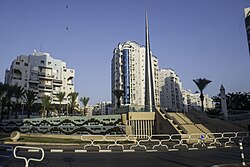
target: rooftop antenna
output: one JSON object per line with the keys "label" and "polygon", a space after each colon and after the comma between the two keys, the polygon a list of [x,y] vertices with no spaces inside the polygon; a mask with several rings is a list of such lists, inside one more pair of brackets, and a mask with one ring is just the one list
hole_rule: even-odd
{"label": "rooftop antenna", "polygon": [[40,52],[42,52],[42,42],[40,45]]}

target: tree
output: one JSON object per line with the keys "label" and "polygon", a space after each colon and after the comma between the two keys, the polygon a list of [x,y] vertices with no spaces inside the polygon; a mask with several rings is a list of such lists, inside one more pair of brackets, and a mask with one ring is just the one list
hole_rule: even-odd
{"label": "tree", "polygon": [[20,99],[24,96],[25,92],[24,88],[20,86],[14,85],[13,88],[13,93],[16,100],[15,107],[15,117],[17,120],[17,113],[20,108],[20,106],[19,99]]}
{"label": "tree", "polygon": [[7,119],[9,119],[11,114],[11,110],[9,109],[14,109],[12,107],[12,103],[11,98],[13,97],[14,93],[14,86],[10,85],[8,85],[7,88],[6,95],[5,95],[7,103]]}
{"label": "tree", "polygon": [[86,112],[86,108],[90,98],[88,97],[84,97],[82,98],[81,96],[80,100],[82,103],[84,107],[84,116],[86,116],[87,110]]}
{"label": "tree", "polygon": [[[244,93],[238,92],[231,92],[233,93],[228,93],[226,94],[227,108],[230,110],[250,110],[250,92],[242,92]],[[217,108],[219,108],[221,107],[221,103],[220,94],[217,95],[212,97],[213,100],[216,104]]]}
{"label": "tree", "polygon": [[6,85],[1,83],[0,81],[0,97],[1,99],[4,94],[5,94],[6,90]]}
{"label": "tree", "polygon": [[42,100],[43,111],[42,115],[46,115],[48,118],[49,114],[49,108],[50,110],[52,100],[50,96],[46,95],[44,95],[43,97],[42,95],[41,102]]}
{"label": "tree", "polygon": [[202,104],[201,108],[202,106],[202,111],[204,111],[204,98],[203,91],[205,88],[211,81],[205,78],[201,79],[200,77],[199,79],[195,79],[193,80],[197,86],[200,92],[201,106]]}
{"label": "tree", "polygon": [[[59,108],[60,106],[60,111],[62,114],[62,102],[65,96],[66,96],[66,92],[59,92],[56,96],[58,99],[60,104]],[[59,112],[59,114],[60,114],[60,113]]]}
{"label": "tree", "polygon": [[235,110],[248,110],[250,107],[250,96],[249,96],[250,94],[248,93],[234,92],[236,93],[228,93],[227,95],[228,109]]}
{"label": "tree", "polygon": [[72,115],[73,114],[75,109],[77,106],[77,102],[76,101],[79,94],[77,93],[79,92],[72,92],[68,94],[69,99],[70,97],[70,103],[69,101],[70,107],[70,114]]}
{"label": "tree", "polygon": [[4,84],[0,82],[0,99],[1,107],[0,116],[0,120],[4,119],[3,118],[4,109],[7,103],[7,98],[6,100],[5,94],[7,90],[8,86],[7,84]]}
{"label": "tree", "polygon": [[122,90],[117,89],[119,90],[114,90],[113,92],[117,99],[117,106],[119,109],[121,104],[120,99],[124,93],[124,91]]}
{"label": "tree", "polygon": [[30,118],[30,114],[36,98],[36,93],[33,91],[30,90],[26,91],[24,98],[25,96],[26,105],[28,109],[28,113],[27,117]]}

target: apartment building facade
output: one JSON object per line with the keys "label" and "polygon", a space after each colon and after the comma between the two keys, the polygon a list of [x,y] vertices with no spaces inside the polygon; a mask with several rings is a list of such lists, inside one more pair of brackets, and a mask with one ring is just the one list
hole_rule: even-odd
{"label": "apartment building facade", "polygon": [[[191,90],[182,90],[183,98],[184,112],[188,112],[192,110],[192,109],[199,110],[197,111],[201,110],[201,105],[200,94],[199,92],[193,93],[191,93]],[[211,109],[215,107],[215,103],[213,102],[212,98],[209,97],[208,94],[204,94],[204,100],[203,102],[205,111],[207,109]]]}
{"label": "apartment building facade", "polygon": [[[167,108],[168,111],[175,111],[188,112],[192,110],[193,109],[197,110],[201,110],[201,106],[200,93],[192,93],[191,90],[185,90],[181,81],[179,77],[172,68],[166,68],[164,69],[160,69],[159,72],[159,78],[160,98],[160,106],[164,108]],[[205,93],[203,102],[204,104],[204,108],[206,109],[210,109],[215,107],[215,106],[212,99],[206,94]]]}
{"label": "apartment building facade", "polygon": [[101,102],[96,104],[93,108],[93,115],[110,115],[114,114],[112,112],[112,102],[110,101],[106,101],[108,102]]}
{"label": "apartment building facade", "polygon": [[182,83],[179,77],[175,72],[175,71],[169,68],[164,68],[166,69],[160,69],[159,72],[159,79],[160,97],[160,103],[161,107],[166,108],[170,111],[183,111],[183,101],[182,92],[183,88],[182,87]]}
{"label": "apartment building facade", "polygon": [[[41,103],[41,97],[44,95],[50,95],[53,99],[52,103],[59,104],[59,102],[56,96],[59,92],[66,92],[67,96],[70,92],[74,92],[74,83],[73,81],[75,77],[75,70],[66,68],[66,63],[61,60],[52,58],[50,54],[41,52],[34,51],[32,55],[21,55],[16,58],[12,63],[9,70],[7,69],[5,73],[5,83],[12,85],[17,85],[22,87],[26,90],[31,90],[37,93],[37,99],[35,103]],[[63,104],[67,104],[68,100],[66,96],[62,103]]]}
{"label": "apartment building facade", "polygon": [[[112,93],[111,91],[112,102],[112,106],[116,108],[117,98],[112,92],[115,90],[122,90],[125,92],[121,98],[121,104],[125,106],[130,105],[144,106],[145,102],[145,47],[140,45],[136,42],[130,41],[126,41],[128,42],[119,43],[113,52],[113,56],[111,66],[111,85]],[[160,104],[159,88],[158,81],[158,60],[156,56],[152,56],[152,63],[154,91],[155,102],[156,106]]]}

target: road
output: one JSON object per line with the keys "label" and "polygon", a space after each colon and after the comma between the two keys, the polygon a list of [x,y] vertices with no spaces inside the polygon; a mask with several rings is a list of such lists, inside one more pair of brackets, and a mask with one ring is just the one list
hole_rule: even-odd
{"label": "road", "polygon": [[[210,166],[216,164],[224,164],[241,163],[240,152],[238,146],[233,148],[206,149],[204,150],[182,151],[154,152],[151,153],[147,152],[140,152],[126,153],[120,152],[102,153],[94,152],[80,153],[68,152],[66,151],[61,153],[45,152],[45,156],[42,162],[30,162],[29,167],[92,167],[96,167],[100,166],[105,167],[153,167],[151,166],[160,167],[195,167]],[[13,156],[11,159],[4,158],[0,158],[0,166],[7,167],[24,167],[24,160],[15,159]],[[250,147],[246,147],[245,152],[246,162],[250,162]]]}

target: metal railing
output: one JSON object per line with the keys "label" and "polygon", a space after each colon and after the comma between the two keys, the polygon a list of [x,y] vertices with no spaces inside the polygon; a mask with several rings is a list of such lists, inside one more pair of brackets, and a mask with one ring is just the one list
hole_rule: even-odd
{"label": "metal railing", "polygon": [[[13,154],[14,152],[14,157],[18,159],[23,159],[25,162],[25,167],[29,167],[29,163],[30,161],[34,161],[41,162],[44,158],[44,150],[42,148],[36,147],[20,146],[16,146],[14,149]],[[29,158],[25,156],[17,155],[18,149],[22,149],[31,150],[34,152],[39,152],[40,150],[41,154],[41,157],[39,158],[33,158],[31,157]]]}
{"label": "metal railing", "polygon": [[146,135],[141,136],[131,135],[125,136],[127,135],[82,135],[80,140],[84,141],[83,146],[84,144],[84,149],[91,149],[91,147],[95,147],[101,150],[112,150],[113,147],[116,147],[122,150],[129,150],[133,149],[146,150],[144,151],[150,150],[154,150],[156,149],[160,151],[179,148],[184,149],[210,148],[213,147],[229,147],[237,144],[239,140],[244,141],[245,138],[249,138],[249,132],[225,132],[223,133],[205,133],[183,134],[155,134],[150,136]]}
{"label": "metal railing", "polygon": [[[250,136],[249,132],[226,132],[222,133],[211,133],[177,134],[159,134],[138,136],[134,135],[82,135],[80,139],[83,141],[82,145],[84,150],[79,151],[86,152],[96,147],[99,152],[103,151],[107,152],[111,152],[115,148],[120,150],[124,152],[141,151],[175,151],[185,149],[191,150],[206,149],[221,147],[225,147],[238,146],[238,143],[242,143],[245,140],[249,140]],[[45,155],[43,148],[38,147],[20,146],[16,146],[13,150],[13,147],[8,145],[0,145],[0,150],[3,150],[0,153],[0,157],[7,158],[11,158],[13,154],[14,158],[21,159],[25,161],[25,167],[29,167],[29,162],[32,161],[40,162],[44,159]],[[32,156],[22,153],[32,152]],[[34,156],[33,152],[39,153],[39,155]],[[3,154],[1,153],[6,152]]]}

